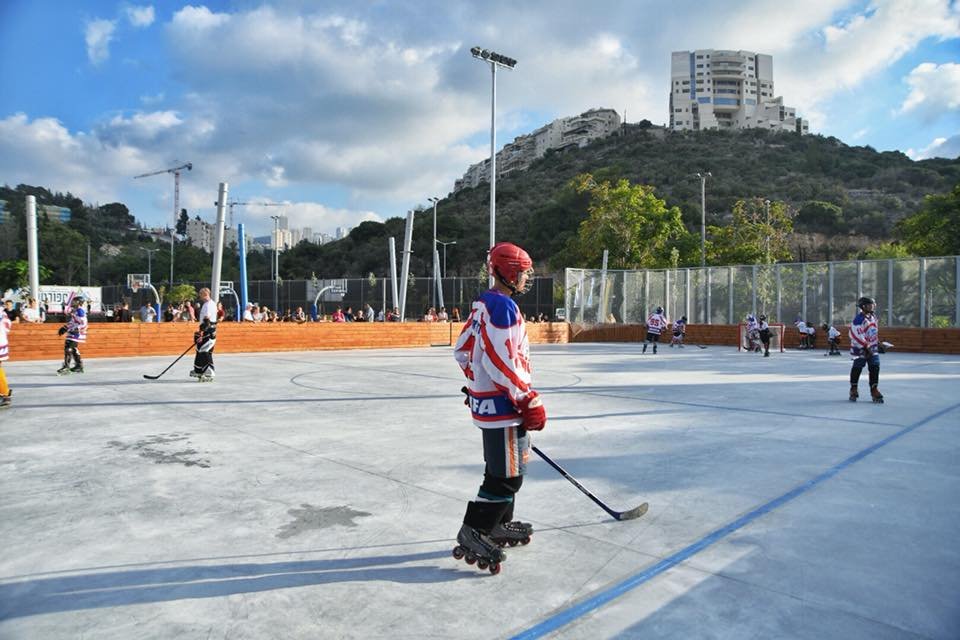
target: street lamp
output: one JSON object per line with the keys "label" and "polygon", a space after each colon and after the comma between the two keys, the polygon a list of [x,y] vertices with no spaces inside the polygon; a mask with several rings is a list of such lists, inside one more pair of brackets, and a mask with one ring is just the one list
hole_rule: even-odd
{"label": "street lamp", "polygon": [[701,230],[701,268],[705,267],[705,183],[707,178],[712,176],[712,172],[707,172],[703,174],[699,173],[695,174],[701,181],[701,211],[702,215]]}
{"label": "street lamp", "polygon": [[768,198],[764,202],[765,206],[766,218],[766,232],[765,245],[766,263],[770,265],[770,254],[769,250],[770,234],[770,206],[771,202]]}
{"label": "street lamp", "polygon": [[433,241],[431,249],[431,254],[430,258],[433,265],[433,279],[434,283],[432,289],[431,302],[432,300],[432,306],[436,307],[436,292],[438,284],[438,277],[436,265],[434,258],[437,244],[437,205],[440,199],[436,197],[429,197],[428,200],[433,203]]}
{"label": "street lamp", "polygon": [[490,233],[489,244],[491,248],[495,243],[495,205],[496,183],[496,152],[495,145],[496,123],[496,71],[498,66],[512,70],[518,61],[500,54],[478,47],[474,47],[470,50],[473,57],[489,64],[492,72],[491,107],[490,180]]}
{"label": "street lamp", "polygon": [[278,257],[279,245],[279,221],[282,216],[276,215],[278,216],[270,216],[275,223],[274,238],[274,258],[272,264],[272,270],[274,285],[274,312],[278,312],[279,302],[278,284],[279,276],[279,261]]}
{"label": "street lamp", "polygon": [[140,250],[147,252],[148,256],[148,275],[152,282],[152,254],[159,251],[161,249],[150,249],[142,247],[139,247]]}
{"label": "street lamp", "polygon": [[443,245],[443,258],[442,277],[446,278],[446,246],[451,245],[455,245],[458,243],[455,241],[445,242],[437,240],[437,244]]}

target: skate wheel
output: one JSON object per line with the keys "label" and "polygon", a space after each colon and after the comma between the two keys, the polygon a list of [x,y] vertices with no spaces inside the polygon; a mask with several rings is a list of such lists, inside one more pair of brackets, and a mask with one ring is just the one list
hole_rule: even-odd
{"label": "skate wheel", "polygon": [[513,547],[517,545],[519,541],[517,540],[512,540],[512,539],[508,541],[510,547]]}
{"label": "skate wheel", "polygon": [[496,575],[500,573],[501,566],[500,563],[493,563],[489,565],[488,569],[491,575]]}
{"label": "skate wheel", "polygon": [[481,570],[485,570],[488,568],[489,564],[488,562],[480,558],[477,562],[477,567]]}
{"label": "skate wheel", "polygon": [[531,542],[531,538],[530,536],[526,536],[521,542],[522,545],[526,545],[530,543]]}
{"label": "skate wheel", "polygon": [[464,555],[464,550],[461,546],[457,546],[452,549],[452,554],[455,559],[459,560],[463,559]]}
{"label": "skate wheel", "polygon": [[477,557],[471,553],[468,552],[465,556],[465,561],[468,565],[472,565],[476,563],[477,561]]}

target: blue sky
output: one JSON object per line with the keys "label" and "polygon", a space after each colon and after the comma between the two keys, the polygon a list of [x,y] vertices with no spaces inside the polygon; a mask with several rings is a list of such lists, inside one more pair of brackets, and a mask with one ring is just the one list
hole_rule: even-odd
{"label": "blue sky", "polygon": [[[327,2],[286,0],[256,2],[72,2],[5,0],[0,6],[0,176],[5,184],[27,183],[72,192],[88,202],[124,201],[145,224],[163,225],[173,217],[171,176],[133,180],[134,175],[192,161],[194,170],[182,176],[181,207],[212,220],[218,182],[229,182],[231,196],[255,202],[284,202],[292,224],[322,231],[400,215],[435,195],[446,195],[469,165],[489,155],[489,69],[468,54],[474,44],[500,51],[520,61],[515,71],[498,73],[498,146],[553,119],[597,107],[614,108],[631,120],[667,121],[670,51],[700,48],[744,49],[773,55],[776,93],[811,122],[811,130],[854,144],[904,152],[915,158],[960,156],[960,8],[955,0],[771,2],[767,0],[674,2],[531,0],[523,3],[434,1]],[[256,233],[265,233],[277,208],[247,207],[235,211]]]}

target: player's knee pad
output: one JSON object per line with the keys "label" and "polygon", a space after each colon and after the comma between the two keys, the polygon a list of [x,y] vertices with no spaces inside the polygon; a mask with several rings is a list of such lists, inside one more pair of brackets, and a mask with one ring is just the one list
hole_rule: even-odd
{"label": "player's knee pad", "polygon": [[508,501],[513,499],[514,494],[518,493],[523,481],[523,476],[519,476],[512,478],[506,478],[485,474],[484,481],[480,488],[480,492],[481,496],[488,496],[491,498],[502,498]]}

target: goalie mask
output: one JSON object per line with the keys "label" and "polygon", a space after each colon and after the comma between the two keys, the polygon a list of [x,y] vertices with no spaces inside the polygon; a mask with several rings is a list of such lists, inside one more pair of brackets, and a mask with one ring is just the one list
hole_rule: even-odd
{"label": "goalie mask", "polygon": [[[502,242],[494,245],[488,253],[487,264],[489,274],[494,277],[511,290],[514,295],[522,294],[529,290],[533,273],[533,263],[527,252],[518,246],[507,242]],[[523,274],[527,274],[527,279],[521,288],[519,284]]]}

